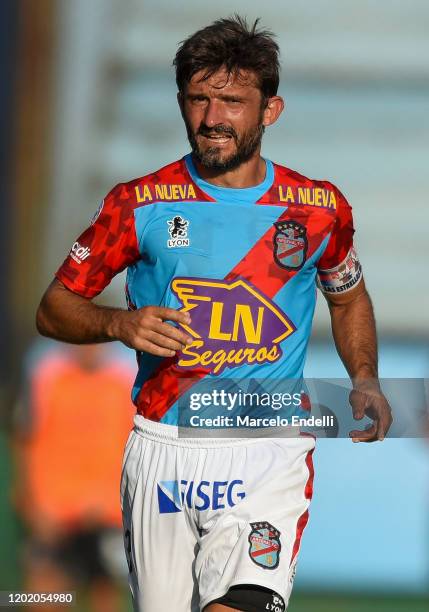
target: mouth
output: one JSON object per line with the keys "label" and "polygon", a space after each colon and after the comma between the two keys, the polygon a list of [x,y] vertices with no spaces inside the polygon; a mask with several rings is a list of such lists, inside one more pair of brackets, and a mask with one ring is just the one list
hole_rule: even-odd
{"label": "mouth", "polygon": [[232,138],[232,136],[230,135],[222,134],[218,134],[214,133],[216,134],[201,134],[202,137],[212,143],[219,145],[227,144]]}

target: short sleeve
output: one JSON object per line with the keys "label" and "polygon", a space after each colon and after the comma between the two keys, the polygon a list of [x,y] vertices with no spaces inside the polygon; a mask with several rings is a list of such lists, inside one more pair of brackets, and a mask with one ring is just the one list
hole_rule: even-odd
{"label": "short sleeve", "polygon": [[68,289],[84,297],[91,298],[99,294],[110,282],[114,276],[133,263],[140,257],[134,222],[134,207],[130,200],[126,185],[120,183],[106,196],[93,218],[91,224],[76,240],[73,244],[69,254],[55,275]]}
{"label": "short sleeve", "polygon": [[337,199],[337,212],[334,224],[327,247],[318,262],[318,286],[324,293],[342,293],[353,288],[362,279],[362,268],[353,243],[354,229],[352,208],[341,192],[335,188]]}

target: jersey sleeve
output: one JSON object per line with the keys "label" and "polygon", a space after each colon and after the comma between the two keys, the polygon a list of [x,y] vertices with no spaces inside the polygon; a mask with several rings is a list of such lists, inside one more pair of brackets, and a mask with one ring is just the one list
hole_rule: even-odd
{"label": "jersey sleeve", "polygon": [[352,212],[352,208],[340,191],[335,188],[338,203],[336,217],[327,247],[318,262],[317,268],[318,272],[317,284],[324,293],[343,293],[351,289],[359,283],[362,277],[362,269],[353,242],[354,228]]}
{"label": "jersey sleeve", "polygon": [[140,256],[134,221],[134,208],[130,200],[126,185],[120,183],[106,196],[93,218],[91,224],[77,239],[73,244],[69,254],[55,275],[68,289],[86,298],[92,298],[100,293],[110,282],[114,276],[139,259]]}

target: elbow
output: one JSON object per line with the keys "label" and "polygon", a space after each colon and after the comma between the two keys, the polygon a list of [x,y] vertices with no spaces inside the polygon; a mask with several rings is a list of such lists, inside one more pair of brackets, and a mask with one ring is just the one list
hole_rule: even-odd
{"label": "elbow", "polygon": [[50,285],[45,292],[38,307],[36,314],[35,321],[37,331],[43,336],[58,340],[62,340],[61,328],[64,318],[63,313],[67,305],[64,300],[64,294],[68,293],[60,282],[55,279]]}
{"label": "elbow", "polygon": [[37,310],[36,314],[36,318],[35,322],[37,331],[43,336],[49,336],[49,330],[48,321],[43,303],[43,299]]}
{"label": "elbow", "polygon": [[37,330],[42,336],[49,337],[53,337],[54,331],[52,323],[52,317],[50,313],[51,309],[49,305],[49,289],[44,295],[40,303],[36,313],[36,317],[35,321]]}

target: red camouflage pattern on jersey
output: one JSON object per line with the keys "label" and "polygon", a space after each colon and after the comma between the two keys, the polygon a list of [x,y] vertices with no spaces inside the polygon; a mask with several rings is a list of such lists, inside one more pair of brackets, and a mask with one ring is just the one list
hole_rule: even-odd
{"label": "red camouflage pattern on jersey", "polygon": [[[138,260],[140,256],[134,222],[134,209],[154,202],[138,203],[134,188],[139,185],[172,184],[193,184],[198,201],[207,202],[215,201],[194,184],[183,159],[167,166],[148,176],[118,185],[106,196],[103,208],[98,218],[77,240],[81,246],[90,247],[90,255],[79,264],[69,255],[55,275],[71,290],[87,298],[96,297],[109,283],[113,276]],[[274,164],[275,175],[273,185],[258,201],[256,205],[277,205],[285,208],[285,203],[279,202],[278,185],[318,187],[334,191],[337,198],[337,210],[315,208],[300,204],[291,205],[278,217],[277,221],[293,219],[306,227],[308,239],[307,259],[312,256],[326,236],[332,232],[328,245],[318,264],[318,269],[329,269],[342,262],[352,244],[353,230],[351,208],[342,194],[328,181],[315,181],[287,168]],[[138,413],[153,420],[159,420],[187,389],[208,374],[208,370],[200,367],[188,372],[176,367],[179,356],[164,359],[143,385],[135,401]],[[225,277],[228,281],[240,277],[250,282],[271,298],[298,272],[278,266],[273,257],[273,238],[276,230],[274,224]]]}
{"label": "red camouflage pattern on jersey", "polygon": [[[278,185],[286,182],[291,185],[320,186],[331,190],[335,189],[338,204],[336,210],[317,208],[301,205],[289,205],[286,211],[282,212],[277,221],[291,219],[300,223],[306,227],[308,240],[308,258],[314,254],[328,234],[334,230],[336,236],[331,236],[328,247],[329,251],[327,261],[337,259],[335,266],[344,259],[352,243],[353,227],[350,207],[345,199],[333,185],[326,181],[314,181],[284,167],[274,164],[275,176],[272,188],[261,197],[257,204],[279,204]],[[180,397],[195,384],[209,373],[208,369],[200,367],[187,372],[175,366],[181,354],[174,357],[165,359],[144,383],[135,401],[138,413],[152,420],[159,421]],[[271,299],[298,272],[280,267],[273,259],[273,238],[277,228],[273,225],[225,277],[227,281],[240,277],[250,282]],[[334,237],[332,250],[331,242]]]}
{"label": "red camouflage pattern on jersey", "polygon": [[126,183],[120,183],[111,190],[104,200],[104,205],[96,221],[75,240],[82,246],[90,249],[90,255],[78,264],[69,254],[55,275],[67,288],[87,298],[92,298],[99,294],[110,282],[114,276],[138,260],[140,255],[134,220],[134,209],[155,203],[153,201],[142,203],[137,201],[136,188],[143,185],[170,184],[192,184],[198,201],[214,201],[191,180],[184,159],[172,163],[145,177],[138,178]]}

